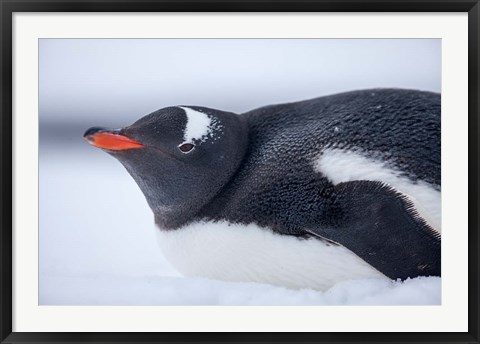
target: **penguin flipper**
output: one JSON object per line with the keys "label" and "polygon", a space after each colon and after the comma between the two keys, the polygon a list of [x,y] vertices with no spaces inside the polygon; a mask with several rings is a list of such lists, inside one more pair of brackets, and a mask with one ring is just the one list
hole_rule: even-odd
{"label": "penguin flipper", "polygon": [[331,221],[309,232],[344,246],[391,279],[399,279],[413,278],[419,276],[441,276],[441,239],[440,234],[432,229],[419,215],[408,197],[382,182],[372,181],[353,181],[340,183],[335,186],[330,205]]}

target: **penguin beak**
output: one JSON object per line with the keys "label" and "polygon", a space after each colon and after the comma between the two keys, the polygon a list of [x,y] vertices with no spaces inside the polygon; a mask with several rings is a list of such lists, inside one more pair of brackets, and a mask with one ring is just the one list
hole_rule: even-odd
{"label": "penguin beak", "polygon": [[145,146],[139,142],[121,134],[120,135],[120,130],[100,128],[101,127],[92,127],[86,131],[84,135],[84,139],[89,143],[98,148],[116,151],[132,149],[137,149]]}

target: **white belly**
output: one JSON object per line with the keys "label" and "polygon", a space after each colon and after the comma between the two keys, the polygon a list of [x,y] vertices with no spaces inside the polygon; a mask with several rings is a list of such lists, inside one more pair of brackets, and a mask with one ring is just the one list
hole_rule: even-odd
{"label": "white belly", "polygon": [[346,248],[324,242],[315,238],[299,239],[295,237],[277,234],[272,231],[253,224],[245,225],[231,224],[227,222],[200,222],[175,230],[162,230],[155,228],[162,251],[171,264],[186,276],[204,277],[229,281],[261,282],[293,288],[310,288],[324,291],[340,281],[363,278],[386,278],[385,276],[366,263]]}

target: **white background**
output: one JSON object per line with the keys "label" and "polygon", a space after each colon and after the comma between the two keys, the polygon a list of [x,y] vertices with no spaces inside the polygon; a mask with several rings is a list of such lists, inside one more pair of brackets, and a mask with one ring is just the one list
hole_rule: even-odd
{"label": "white background", "polygon": [[269,104],[296,101],[344,91],[377,87],[399,87],[441,92],[441,39],[323,39],[319,40],[305,39],[227,39],[199,39],[84,40],[44,39],[39,41],[40,75],[40,120],[57,122],[82,121],[86,123],[103,121],[117,125],[130,122],[143,115],[159,108],[179,104],[201,105],[239,113]]}
{"label": "white background", "polygon": [[[119,165],[96,152],[82,148],[73,154],[64,153],[76,146],[76,123],[73,127],[67,123],[96,121],[93,125],[124,125],[159,107],[181,103],[209,106],[240,112],[271,103],[298,100],[356,88],[387,86],[440,90],[438,42],[404,41],[368,41],[362,44],[327,41],[312,46],[310,41],[294,40],[285,45],[276,41],[224,41],[220,46],[231,45],[228,49],[218,49],[218,40],[193,46],[186,41],[170,41],[160,48],[152,41],[137,41],[137,50],[115,42],[103,44],[78,40],[74,45],[65,41],[49,41],[49,49],[40,52],[40,125],[48,135],[40,137],[40,247],[49,248],[40,252],[40,273],[72,272],[72,261],[75,271],[105,273],[104,267],[118,274],[122,268],[142,274],[142,268],[150,268],[148,258],[158,253],[144,245],[148,240],[136,242],[137,232],[96,236],[106,223],[96,223],[113,204],[116,210],[108,218],[130,220],[135,213],[140,225],[150,220],[146,205],[127,211],[133,204],[143,204],[142,196],[128,176],[115,175],[111,184],[104,185],[96,178],[111,179],[110,171],[122,172]],[[116,308],[112,315],[107,307],[42,307],[38,308],[36,290],[16,290],[15,299],[16,312],[15,325],[17,331],[172,330],[179,330],[179,319],[191,318],[188,328],[192,330],[348,330],[365,331],[388,330],[399,331],[398,323],[406,330],[465,330],[466,293],[462,291],[466,270],[447,263],[444,270],[455,267],[444,279],[444,301],[441,307],[404,308],[382,307],[381,314],[400,317],[403,321],[381,323],[358,321],[378,314],[379,307],[333,308],[319,307],[259,308],[240,309],[236,307]],[[453,143],[443,140],[443,154],[458,167],[466,165],[466,139],[460,139],[466,123],[466,15],[330,15],[259,15],[199,16],[142,16],[109,15],[88,17],[90,31],[102,37],[126,37],[131,35],[161,37],[317,37],[351,37],[443,37],[442,134],[460,138]],[[17,15],[15,20],[16,36],[16,54],[15,77],[16,140],[37,136],[34,131],[17,130],[21,121],[38,122],[35,102],[19,102],[20,98],[36,100],[36,61],[34,53],[38,37],[85,37],[85,30],[78,26],[85,16]],[[16,195],[15,212],[16,225],[15,246],[16,262],[16,286],[33,285],[36,275],[35,247],[27,244],[36,238],[35,216],[21,217],[18,204],[36,214],[35,205],[31,190],[36,190],[34,178],[20,174],[22,183],[15,183]],[[466,207],[460,210],[462,200],[466,202],[466,184],[452,188],[443,181],[443,194],[458,195],[452,209],[444,206],[444,255],[455,252],[466,243]],[[16,171],[36,171],[35,149],[23,150],[25,140],[17,153]],[[465,221],[458,222],[455,237],[448,232],[449,215],[463,214]],[[76,222],[66,226],[65,217],[52,217],[60,212],[79,208],[87,210],[73,214]],[[62,171],[55,161],[81,172],[61,178],[50,173]],[[301,316],[303,323],[280,322],[282,311]],[[116,250],[122,240],[128,243],[135,259]],[[148,313],[144,322],[132,324],[131,317]],[[91,193],[99,187],[119,198],[106,197],[101,193]],[[144,54],[165,49],[169,44],[172,54]],[[456,254],[454,258],[465,266],[466,255]],[[272,323],[263,321],[260,328],[256,316],[264,319],[267,314]],[[217,69],[212,62],[212,50],[220,62]],[[72,195],[91,195],[91,203],[80,197],[68,197]],[[218,316],[225,320],[220,328],[213,320]],[[426,325],[423,320],[433,316],[438,320]],[[162,317],[162,329],[151,317]],[[341,322],[346,316],[353,316],[357,321]],[[234,319],[242,319],[242,328],[236,328]],[[322,328],[308,319],[322,319]],[[29,249],[33,260],[26,259],[24,252]],[[42,163],[51,162],[43,175]],[[58,139],[50,139],[52,133],[58,133]],[[107,313],[113,316],[111,321],[105,321]],[[225,79],[226,72],[235,77]],[[460,171],[449,171],[457,177]],[[452,121],[449,113],[458,117]],[[455,64],[455,70],[447,69]],[[46,297],[58,297],[58,293]]]}

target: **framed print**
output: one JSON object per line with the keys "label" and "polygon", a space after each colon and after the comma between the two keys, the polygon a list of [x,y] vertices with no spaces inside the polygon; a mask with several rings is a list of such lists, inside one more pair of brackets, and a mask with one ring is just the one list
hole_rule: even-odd
{"label": "framed print", "polygon": [[293,3],[279,2],[83,2],[1,1],[2,128],[1,343],[44,342],[292,341],[339,342],[380,341],[391,342],[478,342],[478,114],[478,1],[457,2],[323,1]]}

